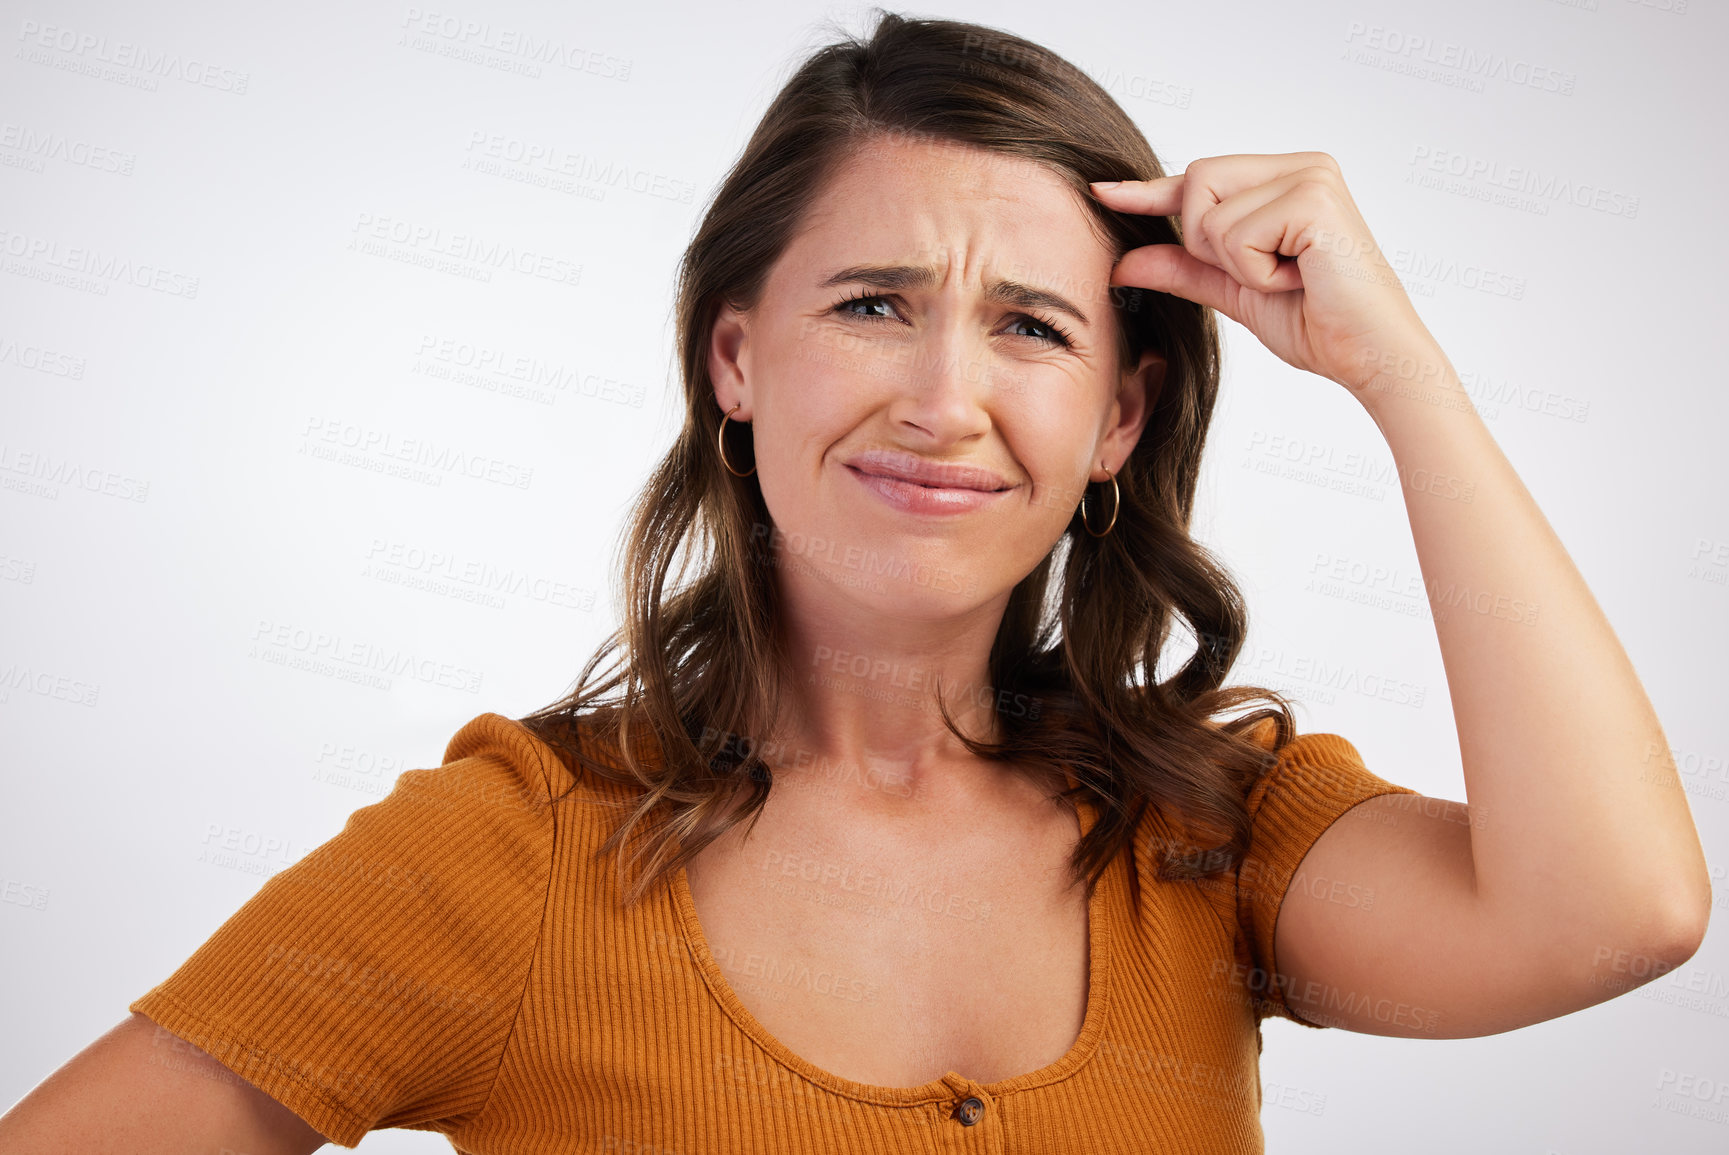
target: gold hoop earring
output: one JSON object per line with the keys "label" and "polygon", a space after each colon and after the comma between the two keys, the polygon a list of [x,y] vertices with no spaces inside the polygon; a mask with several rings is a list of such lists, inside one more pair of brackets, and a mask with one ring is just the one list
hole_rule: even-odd
{"label": "gold hoop earring", "polygon": [[743,403],[738,403],[728,410],[717,432],[717,445],[720,457],[725,468],[736,476],[743,477],[749,476],[755,472],[756,467],[753,465],[749,471],[742,473],[732,468],[726,456],[724,445],[724,434],[732,414]]}
{"label": "gold hoop earring", "polygon": [[1084,492],[1080,510],[1081,518],[1086,529],[1093,537],[1100,537],[1107,536],[1113,529],[1120,506],[1120,489],[1113,473],[1101,461],[1101,466],[1105,468],[1109,479],[1113,487],[1113,506],[1110,521],[1105,530],[1096,532],[1092,530],[1086,516],[1086,501]]}

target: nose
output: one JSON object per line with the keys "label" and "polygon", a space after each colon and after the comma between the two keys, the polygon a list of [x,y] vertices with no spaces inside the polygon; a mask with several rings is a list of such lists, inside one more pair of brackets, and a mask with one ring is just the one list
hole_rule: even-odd
{"label": "nose", "polygon": [[997,376],[987,339],[957,316],[952,316],[923,328],[919,336],[901,347],[901,363],[894,367],[896,387],[888,416],[904,429],[919,431],[935,447],[958,443],[988,431],[991,426],[990,398]]}

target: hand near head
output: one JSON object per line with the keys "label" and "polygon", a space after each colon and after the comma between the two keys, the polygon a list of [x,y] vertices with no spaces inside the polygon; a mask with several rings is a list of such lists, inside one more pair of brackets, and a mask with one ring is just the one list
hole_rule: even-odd
{"label": "hand near head", "polygon": [[1398,279],[1371,236],[1346,187],[1337,162],[1323,152],[1268,155],[1239,154],[1197,159],[1182,173],[1154,180],[1091,186],[1100,203],[1119,212],[1177,216],[1182,244],[1147,245],[1125,253],[1113,270],[1111,282],[1166,292],[1212,307],[1248,328],[1280,359],[1359,391],[1388,357],[1436,347]]}

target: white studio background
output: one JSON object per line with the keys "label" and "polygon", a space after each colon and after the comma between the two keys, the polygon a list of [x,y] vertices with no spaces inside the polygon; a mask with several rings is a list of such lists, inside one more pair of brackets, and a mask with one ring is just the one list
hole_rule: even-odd
{"label": "white studio background", "polygon": [[[0,1105],[13,1103],[178,965],[269,876],[333,834],[405,769],[439,764],[448,737],[480,712],[519,715],[560,695],[612,624],[611,560],[626,504],[678,426],[670,311],[673,268],[703,206],[772,94],[832,16],[857,31],[864,6],[550,3],[236,5],[4,2],[0,22],[0,771]],[[1271,1151],[1720,1152],[1729,1148],[1729,745],[1720,728],[1729,617],[1729,532],[1720,441],[1729,416],[1713,334],[1725,311],[1724,7],[1699,0],[1552,0],[1064,5],[965,2],[909,11],[1001,26],[1068,55],[1118,96],[1173,173],[1202,155],[1320,149],[1337,157],[1370,226],[1616,628],[1663,719],[1718,883],[1717,928],[1687,967],[1607,1004],[1499,1037],[1421,1042],[1267,1024],[1264,1119]],[[1371,420],[1337,385],[1288,368],[1227,320],[1227,369],[1196,529],[1243,581],[1255,628],[1234,680],[1280,687],[1303,701],[1302,728],[1347,735],[1378,774],[1436,797],[1466,798],[1446,685],[1391,457]],[[410,439],[487,461],[486,475],[388,472]],[[530,269],[428,255],[459,238],[531,255]],[[504,32],[563,43],[581,68],[498,49]],[[375,1132],[364,1150],[447,1150],[433,1133]],[[575,180],[490,155],[531,146],[579,170]],[[415,663],[393,677],[330,657],[336,649]],[[529,391],[495,366],[521,357],[558,381]]]}

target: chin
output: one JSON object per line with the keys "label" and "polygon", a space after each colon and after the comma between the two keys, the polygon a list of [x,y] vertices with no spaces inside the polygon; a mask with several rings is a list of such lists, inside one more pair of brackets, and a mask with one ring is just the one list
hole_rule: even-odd
{"label": "chin", "polygon": [[880,609],[884,615],[918,620],[947,618],[981,603],[987,596],[988,585],[976,570],[917,558],[917,552],[877,546],[846,546],[836,543],[832,552],[824,545],[818,558],[786,552],[779,557],[783,580],[795,576],[803,582],[813,578],[858,603]]}

